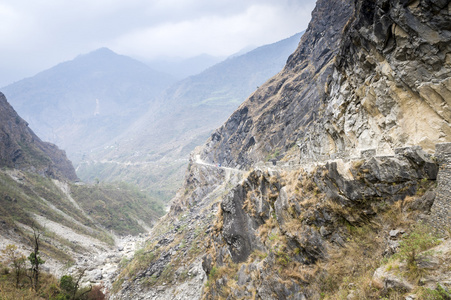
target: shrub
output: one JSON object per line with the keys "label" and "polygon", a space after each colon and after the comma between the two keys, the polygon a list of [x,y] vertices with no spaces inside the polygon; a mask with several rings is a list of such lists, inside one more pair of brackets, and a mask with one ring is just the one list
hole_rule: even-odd
{"label": "shrub", "polygon": [[60,282],[60,286],[63,291],[66,292],[67,295],[73,295],[75,291],[76,287],[75,288],[75,283],[72,276],[70,275],[65,275],[61,277]]}
{"label": "shrub", "polygon": [[419,294],[420,298],[426,300],[450,300],[451,298],[451,294],[444,289],[440,284],[437,284],[437,286],[435,290],[430,289],[426,288],[422,288]]}
{"label": "shrub", "polygon": [[[5,258],[7,263],[11,266],[14,272],[15,278],[15,284],[16,288],[18,287],[22,276],[24,275],[25,269],[25,265],[26,259],[24,255],[19,251],[16,245],[8,244],[6,248],[2,250],[3,257]],[[9,269],[7,273],[4,272],[5,275],[9,273]]]}
{"label": "shrub", "polygon": [[408,267],[417,267],[417,261],[427,254],[422,252],[431,248],[439,244],[439,241],[437,237],[433,235],[431,230],[424,224],[420,223],[414,229],[410,234],[404,236],[400,244],[398,256],[402,259],[406,260]]}

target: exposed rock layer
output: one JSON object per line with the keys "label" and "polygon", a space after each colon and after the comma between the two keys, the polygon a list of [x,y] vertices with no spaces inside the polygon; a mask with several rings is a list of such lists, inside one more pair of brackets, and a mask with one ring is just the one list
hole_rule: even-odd
{"label": "exposed rock layer", "polygon": [[339,152],[357,154],[361,149],[375,148],[379,154],[392,154],[395,148],[418,144],[431,153],[435,150],[435,144],[451,140],[451,63],[451,30],[449,10],[450,6],[443,1],[381,1],[357,1],[355,17],[345,29],[346,33],[337,56],[333,78],[327,87],[329,91],[324,118],[319,124],[325,130],[313,130],[315,143],[302,143],[305,155],[318,154],[328,155]]}

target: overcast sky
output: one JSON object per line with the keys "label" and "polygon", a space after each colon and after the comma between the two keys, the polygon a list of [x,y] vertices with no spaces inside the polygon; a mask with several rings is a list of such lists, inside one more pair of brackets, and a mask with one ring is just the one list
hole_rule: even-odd
{"label": "overcast sky", "polygon": [[0,0],[0,87],[34,74],[64,61],[70,60],[80,54],[89,52],[101,47],[107,47],[118,53],[143,60],[151,60],[162,56],[177,57],[190,57],[205,53],[215,56],[228,56],[250,46],[258,46],[278,41],[306,29],[316,0]]}

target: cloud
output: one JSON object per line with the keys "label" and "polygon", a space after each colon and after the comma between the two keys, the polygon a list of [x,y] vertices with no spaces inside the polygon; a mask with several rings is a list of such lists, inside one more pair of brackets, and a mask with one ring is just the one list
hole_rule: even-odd
{"label": "cloud", "polygon": [[108,47],[121,54],[147,59],[164,55],[168,56],[189,57],[204,53],[220,56],[231,54],[250,45],[256,46],[280,40],[306,28],[314,5],[315,0],[214,0],[95,0],[64,1],[58,0],[41,0],[37,1],[19,0],[4,0],[0,7],[0,17],[2,24],[0,28],[0,54],[2,58],[0,62],[0,86],[24,76],[28,76],[63,61],[71,59],[79,54],[89,52],[100,47]]}
{"label": "cloud", "polygon": [[[119,37],[111,43],[112,48],[120,52],[147,58],[162,55],[189,57],[202,53],[225,56],[230,55],[249,45],[260,45],[277,41],[300,31],[305,28],[307,24],[299,24],[300,16],[292,11],[292,19],[287,19],[287,13],[283,14],[280,7],[264,4],[255,4],[235,14],[223,14],[207,15],[194,19],[162,23],[156,26],[139,29]],[[306,14],[311,14],[307,10]]]}

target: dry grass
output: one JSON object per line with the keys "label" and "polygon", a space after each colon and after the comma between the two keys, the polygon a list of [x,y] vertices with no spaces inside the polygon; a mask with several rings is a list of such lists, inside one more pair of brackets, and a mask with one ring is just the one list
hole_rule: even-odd
{"label": "dry grass", "polygon": [[252,190],[251,190],[247,192],[246,198],[242,207],[247,213],[253,217],[255,217],[257,213],[255,206],[253,203],[253,199],[255,199],[258,197],[258,193],[256,191]]}
{"label": "dry grass", "polygon": [[[287,193],[295,195],[300,193],[304,196],[314,194],[315,195],[320,192],[316,184],[312,179],[314,174],[319,170],[316,169],[309,173],[302,169],[296,169],[298,170],[288,172],[284,172],[281,177],[283,184],[286,189]],[[323,176],[327,176],[327,170],[323,168],[322,172]]]}
{"label": "dry grass", "polygon": [[[378,217],[362,226],[353,226],[349,224],[346,225],[347,235],[347,241],[344,247],[329,249],[329,258],[319,264],[321,271],[321,276],[317,276],[318,280],[313,283],[321,293],[323,299],[347,299],[348,294],[352,293],[356,299],[380,299],[393,300],[404,299],[403,293],[395,291],[384,291],[382,287],[373,282],[373,275],[375,270],[383,264],[382,253],[385,247],[385,239],[388,231],[392,229],[401,228],[406,229],[411,228],[415,221],[417,212],[412,212],[407,210],[408,204],[414,201],[416,197],[406,197],[404,200],[398,201],[378,213]],[[340,215],[352,213],[345,207],[339,204],[329,200],[326,205],[336,213]],[[385,266],[390,269],[399,269],[399,264],[394,260]]]}
{"label": "dry grass", "polygon": [[352,164],[352,168],[357,170],[358,169],[364,164],[364,160],[355,160],[357,161],[353,161]]}
{"label": "dry grass", "polygon": [[266,220],[265,224],[261,225],[258,230],[258,235],[262,241],[263,242],[265,242],[269,236],[269,235],[274,228],[276,228],[277,224],[278,224],[276,219],[273,217],[271,217]]}
{"label": "dry grass", "polygon": [[406,228],[411,226],[415,222],[415,218],[416,212],[408,212],[405,208],[407,205],[415,200],[415,197],[408,196],[404,199],[396,202],[392,204],[386,212],[381,212],[382,219],[382,223],[391,225],[391,229],[398,228]]}
{"label": "dry grass", "polygon": [[218,235],[219,235],[222,230],[223,226],[224,219],[223,216],[223,211],[221,205],[219,205],[219,206],[214,223],[213,229],[217,236]]}
{"label": "dry grass", "polygon": [[325,205],[336,214],[339,215],[344,215],[349,214],[349,210],[343,205],[342,204],[337,202],[330,199],[327,199]]}
{"label": "dry grass", "polygon": [[359,293],[357,299],[378,299],[373,297],[375,289],[371,287],[371,279],[375,269],[380,265],[379,262],[383,248],[380,239],[377,235],[377,229],[369,225],[359,227],[352,226],[348,228],[348,241],[345,247],[334,248],[329,251],[329,260],[318,263],[320,270],[320,276],[316,276],[317,280],[314,284],[322,294],[324,299],[346,299],[352,288],[355,288],[354,294]]}
{"label": "dry grass", "polygon": [[[210,272],[207,282],[204,287],[202,299],[213,299],[212,295],[216,295],[214,299],[229,299],[228,297],[231,295],[232,291],[238,287],[236,280],[236,275],[238,271],[238,265],[231,262],[229,262],[224,265],[219,267],[213,266]],[[227,285],[221,285],[216,284],[219,279],[224,278],[227,280]]]}
{"label": "dry grass", "polygon": [[294,235],[298,232],[301,232],[302,230],[303,225],[302,223],[302,219],[298,218],[293,218],[285,223],[282,227],[283,229],[284,230],[292,235]]}
{"label": "dry grass", "polygon": [[[15,283],[14,285],[15,278],[12,278],[11,274],[0,274],[0,300],[14,300],[21,299],[25,300],[58,299],[69,299],[62,288],[59,285],[59,280],[54,276],[50,274],[42,272],[41,274],[40,272],[39,289],[36,293],[29,285],[29,280],[24,280],[19,288],[15,288]],[[105,299],[103,298],[92,298],[93,293],[89,293],[85,299]],[[93,286],[93,291],[100,291],[100,286]],[[97,295],[105,295],[102,293],[97,293]]]}
{"label": "dry grass", "polygon": [[299,178],[303,176],[302,173],[301,169],[299,169],[295,171],[285,172],[281,173],[281,176],[284,180],[286,184],[284,186],[287,192],[287,193],[292,194],[297,193],[301,187],[300,183]]}
{"label": "dry grass", "polygon": [[38,295],[46,295],[47,299],[54,295],[52,286],[56,287],[55,288],[55,292],[58,291],[57,284],[57,279],[51,275],[47,274],[41,273],[40,282],[40,286],[41,288],[37,294],[33,289],[27,287],[21,288],[15,288],[15,286],[12,279],[7,277],[8,276],[2,275],[0,282],[0,299],[4,300],[27,299],[43,299]]}
{"label": "dry grass", "polygon": [[306,284],[313,281],[318,274],[320,270],[319,266],[317,264],[309,265],[304,265],[300,263],[294,261],[289,264],[286,268],[282,269],[281,275],[287,278],[293,279],[300,284]]}
{"label": "dry grass", "polygon": [[282,182],[282,178],[278,178],[277,176],[270,176],[269,181],[270,184],[272,184],[282,183],[283,186],[285,184]]}
{"label": "dry grass", "polygon": [[262,260],[266,258],[268,254],[265,252],[258,250],[254,250],[250,255],[247,261],[249,263]]}

